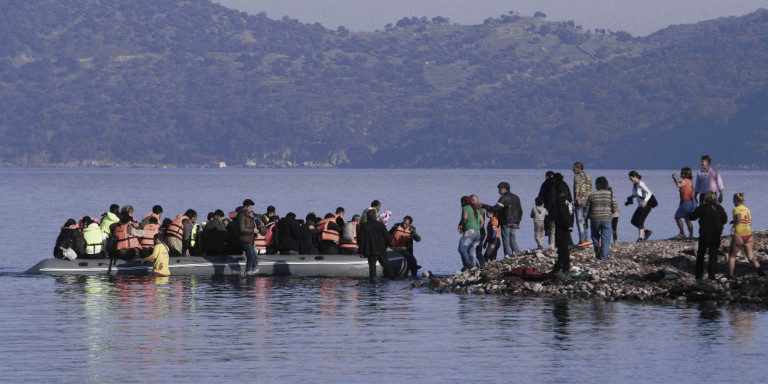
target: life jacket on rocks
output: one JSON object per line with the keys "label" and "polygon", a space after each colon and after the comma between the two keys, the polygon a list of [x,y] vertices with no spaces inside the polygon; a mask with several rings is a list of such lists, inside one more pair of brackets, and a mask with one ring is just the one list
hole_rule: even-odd
{"label": "life jacket on rocks", "polygon": [[407,245],[411,237],[410,228],[406,229],[401,225],[398,225],[394,233],[390,243],[390,247],[403,247]]}
{"label": "life jacket on rocks", "polygon": [[86,241],[86,254],[92,255],[101,253],[103,249],[103,233],[99,226],[95,224],[92,224],[87,227],[83,229],[83,235]]}
{"label": "life jacket on rocks", "polygon": [[166,235],[178,238],[179,240],[183,240],[183,221],[190,219],[186,216],[180,216],[173,220],[169,225],[166,231]]}
{"label": "life jacket on rocks", "polygon": [[353,222],[355,221],[345,223],[343,234],[340,245],[341,248],[354,249],[358,249],[359,247],[357,241],[357,230],[359,222]]}
{"label": "life jacket on rocks", "polygon": [[116,250],[140,248],[140,242],[138,238],[129,234],[128,231],[128,226],[131,224],[124,224],[116,227],[114,233]]}
{"label": "life jacket on rocks", "polygon": [[340,239],[340,235],[338,231],[329,228],[329,224],[332,222],[335,222],[335,218],[327,218],[329,219],[324,219],[319,222],[317,227],[319,232],[318,237],[318,241],[330,241],[334,242],[338,244]]}
{"label": "life jacket on rocks", "polygon": [[155,235],[159,232],[159,228],[160,228],[159,224],[148,223],[143,227],[144,235],[140,240],[141,248],[145,249],[148,248],[152,248],[155,246],[154,239]]}

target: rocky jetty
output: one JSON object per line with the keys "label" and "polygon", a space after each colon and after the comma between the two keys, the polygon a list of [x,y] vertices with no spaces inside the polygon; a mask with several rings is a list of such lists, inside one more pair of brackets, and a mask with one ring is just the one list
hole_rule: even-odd
{"label": "rocky jetty", "polygon": [[[425,287],[439,293],[484,294],[562,298],[594,298],[612,301],[622,300],[673,303],[682,303],[690,301],[707,301],[721,303],[768,304],[768,278],[759,276],[743,255],[738,257],[734,280],[727,280],[727,255],[730,248],[730,237],[725,237],[721,245],[718,272],[714,279],[706,279],[697,282],[694,277],[697,240],[665,240],[612,244],[609,258],[603,261],[597,260],[591,247],[586,249],[577,248],[571,251],[571,272],[558,276],[539,276],[517,277],[518,267],[529,267],[545,273],[552,269],[556,256],[554,250],[533,250],[521,252],[517,255],[488,263],[481,268],[476,268],[448,276],[429,276],[425,279],[413,283],[410,288]],[[759,261],[765,265],[768,254],[768,231],[755,232],[755,253]]]}

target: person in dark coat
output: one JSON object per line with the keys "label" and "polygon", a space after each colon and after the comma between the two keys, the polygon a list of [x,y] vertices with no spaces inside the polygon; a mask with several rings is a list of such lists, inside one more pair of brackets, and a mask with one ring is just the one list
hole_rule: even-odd
{"label": "person in dark coat", "polygon": [[381,264],[385,276],[393,280],[395,279],[388,261],[386,253],[390,242],[390,237],[385,225],[377,220],[377,214],[375,210],[366,210],[367,220],[365,223],[361,223],[358,228],[358,242],[360,255],[368,259],[369,269],[369,283],[376,283],[376,264],[377,260]]}
{"label": "person in dark coat", "polygon": [[201,249],[207,255],[223,255],[226,243],[227,233],[227,229],[222,221],[222,217],[214,213],[208,220],[201,234]]}
{"label": "person in dark coat", "polygon": [[556,173],[553,177],[553,188],[556,194],[557,200],[555,207],[557,212],[554,220],[555,232],[555,245],[558,257],[551,274],[566,273],[570,271],[570,242],[571,237],[570,233],[573,227],[573,202],[570,188],[564,180],[562,174]]}
{"label": "person in dark coat", "polygon": [[277,225],[279,246],[278,246],[280,254],[299,254],[302,240],[307,234],[307,230],[301,227],[297,221],[296,216],[293,212],[289,212],[281,219],[279,221]]}
{"label": "person in dark coat", "polygon": [[539,193],[537,197],[542,199],[544,203],[544,207],[549,212],[544,221],[545,231],[549,238],[549,248],[551,249],[555,247],[556,238],[555,235],[555,222],[557,218],[557,194],[555,190],[555,182],[554,178],[555,174],[553,171],[547,171],[545,175],[545,180],[541,185]]}
{"label": "person in dark coat", "polygon": [[55,258],[72,260],[73,259],[82,257],[85,253],[86,241],[79,228],[75,220],[70,218],[61,229],[60,233],[57,238],[53,252]]}
{"label": "person in dark coat", "polygon": [[709,259],[707,270],[709,279],[714,279],[717,271],[717,266],[719,251],[723,229],[728,220],[727,215],[723,207],[719,204],[715,192],[709,191],[704,196],[702,204],[695,208],[694,212],[689,217],[690,220],[699,220],[699,239],[695,273],[695,278],[699,280],[703,279],[704,265],[705,256],[709,252]]}
{"label": "person in dark coat", "polygon": [[501,231],[501,240],[505,256],[513,256],[511,255],[520,251],[516,241],[515,230],[519,229],[522,216],[522,209],[519,197],[511,192],[509,183],[505,182],[500,182],[497,186],[500,197],[497,204],[493,206],[487,205],[482,206],[485,210],[496,209],[498,213],[498,218]]}

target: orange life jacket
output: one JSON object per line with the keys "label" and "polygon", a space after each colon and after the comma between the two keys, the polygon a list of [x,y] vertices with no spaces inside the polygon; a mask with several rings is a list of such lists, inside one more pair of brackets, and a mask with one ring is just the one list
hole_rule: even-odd
{"label": "orange life jacket", "polygon": [[266,235],[261,235],[257,230],[255,233],[254,240],[254,244],[256,249],[259,250],[266,250],[267,245],[266,240]]}
{"label": "orange life jacket", "polygon": [[318,237],[319,241],[332,241],[338,244],[340,239],[340,235],[338,231],[328,228],[331,222],[335,222],[335,218],[322,219],[318,224],[318,229],[319,233]]}
{"label": "orange life jacket", "polygon": [[141,239],[140,242],[142,248],[153,248],[155,244],[154,243],[154,237],[159,231],[160,225],[156,224],[149,223],[144,226],[143,230],[145,234]]}
{"label": "orange life jacket", "polygon": [[138,238],[128,234],[128,226],[131,224],[122,224],[124,225],[119,225],[115,228],[114,233],[116,244],[116,250],[140,248],[140,242]]}
{"label": "orange life jacket", "polygon": [[167,229],[166,234],[169,236],[175,237],[183,241],[183,223],[182,225],[183,220],[189,220],[188,216],[180,216],[173,220],[169,225]]}
{"label": "orange life jacket", "polygon": [[[341,248],[354,249],[358,249],[359,247],[357,241],[357,236],[355,235],[353,239],[351,241],[343,238],[342,237],[340,246]],[[354,225],[356,229],[355,228],[355,233],[357,233],[357,227],[359,226],[359,222],[352,222]]]}
{"label": "orange life jacket", "polygon": [[396,247],[402,247],[407,245],[410,238],[410,229],[405,229],[402,225],[398,225],[394,233],[389,246]]}
{"label": "orange life jacket", "polygon": [[497,219],[494,217],[493,219],[489,221],[488,226],[488,230],[489,236],[491,236],[494,238],[500,239],[501,238],[500,233],[500,226]]}

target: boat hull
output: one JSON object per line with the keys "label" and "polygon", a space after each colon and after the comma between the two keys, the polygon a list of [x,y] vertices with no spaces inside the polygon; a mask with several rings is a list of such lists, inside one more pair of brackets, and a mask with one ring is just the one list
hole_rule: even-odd
{"label": "boat hull", "polygon": [[[273,276],[282,276],[367,278],[369,273],[367,260],[356,255],[259,255],[258,275]],[[138,260],[114,260],[111,269],[109,267],[110,259],[85,259],[67,260],[51,258],[43,260],[28,270],[26,274],[61,275],[99,275],[108,273],[112,275],[149,275],[152,271],[152,265]],[[169,258],[169,267],[171,275],[239,275],[245,271],[245,256],[207,256],[175,257]],[[403,256],[391,250],[387,255],[394,273],[398,278],[408,274],[406,262]],[[377,274],[380,278],[383,274],[382,267],[377,266]]]}

